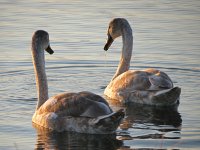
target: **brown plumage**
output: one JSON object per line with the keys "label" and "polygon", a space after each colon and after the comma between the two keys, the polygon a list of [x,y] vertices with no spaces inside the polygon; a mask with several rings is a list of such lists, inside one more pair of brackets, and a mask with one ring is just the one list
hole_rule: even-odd
{"label": "brown plumage", "polygon": [[123,43],[123,47],[121,56],[119,64],[116,72],[112,79],[106,88],[104,94],[108,97],[114,100],[117,100],[123,103],[132,102],[145,104],[152,105],[173,105],[178,102],[181,91],[180,87],[174,87],[172,81],[167,74],[159,70],[151,68],[144,70],[139,71],[135,70],[129,70],[132,53],[133,43],[132,29],[127,20],[123,18],[115,18],[110,22],[108,30],[108,40],[103,50],[108,50],[112,43],[117,37],[122,36]]}
{"label": "brown plumage", "polygon": [[37,126],[41,126],[47,128],[51,130],[62,131],[71,131],[83,133],[96,134],[111,134],[115,132],[121,121],[124,117],[124,110],[118,110],[117,112],[113,112],[106,101],[106,100],[99,96],[90,92],[68,93],[64,93],[56,95],[48,99],[48,88],[46,75],[45,70],[44,50],[53,55],[53,51],[50,46],[49,41],[49,36],[47,32],[42,30],[38,30],[33,34],[32,43],[32,50],[33,62],[35,73],[36,79],[36,83],[38,95],[38,102],[36,110],[32,118],[32,122]]}

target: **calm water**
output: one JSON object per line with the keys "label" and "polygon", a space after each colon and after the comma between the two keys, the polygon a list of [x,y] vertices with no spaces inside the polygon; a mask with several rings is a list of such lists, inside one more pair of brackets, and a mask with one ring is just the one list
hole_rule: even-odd
{"label": "calm water", "polygon": [[[200,2],[197,0],[176,0],[168,2],[163,0],[159,1],[137,0],[111,0],[104,2],[96,0],[77,1],[75,0],[49,0],[45,2],[38,0],[20,0],[12,1],[1,0],[0,5],[0,117],[0,149],[8,150],[43,149],[92,149],[104,149],[108,150],[121,149],[125,150],[142,148],[153,149],[199,149],[200,145],[200,52]],[[43,29],[49,32],[50,35],[51,45],[55,52],[53,56],[46,55],[46,63],[49,86],[49,92],[50,96],[65,91],[78,91],[87,90],[102,95],[104,88],[108,83],[115,71],[120,56],[121,44],[121,39],[116,40],[109,51],[106,53],[102,50],[107,39],[106,34],[108,23],[113,17],[123,17],[127,18],[133,28],[134,34],[134,48],[131,69],[143,69],[149,67],[154,67],[162,70],[168,73],[175,83],[182,88],[182,92],[180,100],[180,105],[175,108],[166,108],[161,109],[137,105],[126,106],[127,117],[117,131],[116,135],[110,136],[88,135],[73,133],[50,133],[41,129],[36,129],[32,126],[31,119],[36,103],[36,92],[34,74],[31,59],[30,46],[32,33],[38,29]],[[121,106],[112,106],[115,108]]]}

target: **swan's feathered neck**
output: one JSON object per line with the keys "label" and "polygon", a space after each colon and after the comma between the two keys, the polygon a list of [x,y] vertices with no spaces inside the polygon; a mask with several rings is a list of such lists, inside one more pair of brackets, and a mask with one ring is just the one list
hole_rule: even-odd
{"label": "swan's feathered neck", "polygon": [[34,67],[36,82],[37,91],[38,95],[38,101],[36,109],[38,109],[48,98],[48,88],[47,79],[45,71],[45,66],[44,51],[41,45],[37,44],[35,40],[33,40],[32,45],[32,59]]}
{"label": "swan's feathered neck", "polygon": [[113,80],[118,76],[123,73],[129,70],[131,58],[132,54],[133,42],[132,30],[130,26],[127,21],[127,23],[122,25],[124,25],[124,27],[122,29],[122,37],[123,45],[120,61],[116,72],[112,79]]}

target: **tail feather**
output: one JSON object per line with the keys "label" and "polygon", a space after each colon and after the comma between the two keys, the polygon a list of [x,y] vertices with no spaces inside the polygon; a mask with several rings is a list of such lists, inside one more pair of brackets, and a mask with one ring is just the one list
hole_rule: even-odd
{"label": "tail feather", "polygon": [[124,109],[122,109],[118,110],[118,111],[108,115],[99,117],[95,120],[95,126],[104,128],[104,130],[111,131],[115,131],[123,119],[125,115],[125,113]]}
{"label": "tail feather", "polygon": [[172,105],[177,104],[180,96],[181,90],[181,88],[177,87],[173,87],[175,88],[160,91],[155,94],[152,98],[152,102],[157,105],[164,105],[162,106],[168,105]]}

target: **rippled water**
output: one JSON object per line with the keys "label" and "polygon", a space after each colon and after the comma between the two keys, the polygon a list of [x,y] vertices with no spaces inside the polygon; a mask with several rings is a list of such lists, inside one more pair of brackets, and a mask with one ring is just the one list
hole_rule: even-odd
{"label": "rippled water", "polygon": [[[89,0],[84,1],[68,0],[51,0],[43,2],[39,0],[19,0],[13,1],[1,0],[0,5],[0,104],[0,149],[10,150],[35,149],[99,149],[105,149],[109,150],[116,149],[135,149],[139,148],[160,149],[198,149],[200,145],[200,63],[200,2],[197,0],[188,1],[184,0],[165,1],[131,0],[122,1],[118,0],[103,1]],[[180,101],[180,105],[174,108],[154,108],[146,106],[135,105],[125,106],[126,110],[127,116],[115,135],[110,136],[90,135],[71,133],[50,133],[42,129],[37,128],[37,130],[32,126],[31,119],[36,103],[36,94],[34,74],[31,59],[30,46],[32,33],[36,30],[41,29],[48,31],[50,35],[51,45],[55,52],[52,56],[46,55],[46,63],[50,96],[65,91],[80,91],[87,90],[102,95],[104,88],[108,83],[115,71],[120,55],[121,44],[121,39],[116,40],[109,51],[106,54],[103,50],[106,39],[106,34],[108,23],[113,17],[125,17],[130,23],[133,28],[134,34],[134,45],[133,56],[131,66],[132,69],[143,69],[148,67],[152,67],[160,69],[168,73],[178,87],[179,85],[182,89]],[[117,106],[113,105],[114,109],[122,106]]]}

